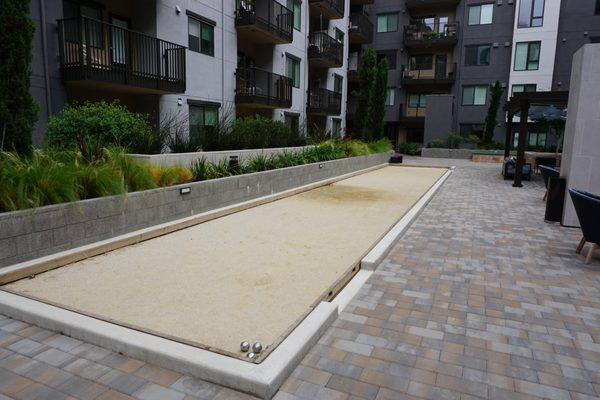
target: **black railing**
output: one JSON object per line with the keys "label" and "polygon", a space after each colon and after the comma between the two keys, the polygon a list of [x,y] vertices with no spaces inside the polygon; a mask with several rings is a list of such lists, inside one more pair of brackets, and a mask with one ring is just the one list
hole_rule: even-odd
{"label": "black railing", "polygon": [[146,88],[175,93],[183,93],[186,87],[185,47],[137,32],[126,29],[97,20],[84,17],[80,18],[64,19],[58,21],[60,61],[63,80],[94,80]]}
{"label": "black railing", "polygon": [[278,108],[289,108],[292,104],[292,81],[290,78],[257,68],[238,68],[236,71],[236,94],[235,99],[237,104],[250,104],[263,105],[267,107]]}
{"label": "black railing", "polygon": [[349,37],[352,43],[372,43],[373,39],[373,25],[369,19],[364,13],[360,12],[350,14]]}
{"label": "black railing", "polygon": [[291,42],[293,39],[293,11],[287,8],[275,0],[242,0],[237,2],[235,26],[255,26],[260,29],[278,37],[285,42]]}
{"label": "black railing", "polygon": [[313,88],[309,88],[308,112],[313,114],[338,115],[341,113],[341,101],[342,97],[341,93],[334,92],[323,88]]}
{"label": "black railing", "polygon": [[330,36],[324,32],[320,31],[318,32],[314,32],[309,35],[308,58],[314,60],[320,61],[324,66],[331,67],[341,67],[343,64],[343,44]]}
{"label": "black railing", "polygon": [[437,64],[435,61],[431,69],[410,69],[403,65],[401,69],[401,78],[403,84],[420,83],[452,83],[455,79],[456,63]]}
{"label": "black railing", "polygon": [[425,43],[432,42],[454,42],[457,40],[458,30],[458,22],[438,22],[434,23],[428,24],[421,23],[404,26],[404,40],[407,42],[421,42]]}
{"label": "black railing", "polygon": [[[345,4],[345,0],[309,0],[309,4],[318,4],[323,12],[331,19],[334,13],[337,18],[341,18],[344,16]],[[328,11],[331,10],[331,12]]]}

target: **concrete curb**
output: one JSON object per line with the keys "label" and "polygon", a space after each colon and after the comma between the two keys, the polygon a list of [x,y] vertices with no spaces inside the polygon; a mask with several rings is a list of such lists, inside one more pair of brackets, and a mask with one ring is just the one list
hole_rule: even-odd
{"label": "concrete curb", "polygon": [[420,199],[390,230],[373,248],[360,262],[361,268],[367,270],[374,271],[378,264],[381,262],[391,249],[422,211],[453,171],[451,167]]}

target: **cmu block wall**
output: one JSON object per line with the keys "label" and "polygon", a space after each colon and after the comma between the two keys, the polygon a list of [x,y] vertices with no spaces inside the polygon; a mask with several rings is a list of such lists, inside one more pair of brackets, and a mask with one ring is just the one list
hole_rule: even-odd
{"label": "cmu block wall", "polygon": [[476,150],[466,149],[460,149],[438,148],[422,148],[421,153],[421,157],[436,158],[464,159],[471,159],[473,154]]}
{"label": "cmu block wall", "polygon": [[[290,189],[389,162],[389,153],[357,157],[224,178],[132,193],[125,196],[113,196],[86,200],[0,214],[0,267],[6,266],[66,250],[147,227]],[[180,187],[191,187],[191,194],[180,195]]]}

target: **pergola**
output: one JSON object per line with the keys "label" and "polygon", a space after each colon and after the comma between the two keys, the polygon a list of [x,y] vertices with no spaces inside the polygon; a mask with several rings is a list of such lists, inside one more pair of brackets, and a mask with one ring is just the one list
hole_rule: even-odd
{"label": "pergola", "polygon": [[557,108],[567,108],[569,91],[551,91],[547,92],[525,92],[515,93],[505,104],[504,109],[507,113],[506,134],[504,156],[505,159],[509,157],[513,133],[513,119],[516,114],[520,114],[519,127],[519,133],[517,151],[517,160],[515,170],[513,187],[522,187],[522,175],[525,158],[525,148],[527,133],[527,128],[530,106],[553,106]]}

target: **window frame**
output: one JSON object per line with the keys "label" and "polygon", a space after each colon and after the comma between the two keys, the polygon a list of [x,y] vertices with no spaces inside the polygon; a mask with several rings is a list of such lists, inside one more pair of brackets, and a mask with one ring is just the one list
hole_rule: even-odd
{"label": "window frame", "polygon": [[[396,32],[398,31],[399,19],[399,14],[396,10],[396,12],[389,12],[376,14],[376,28],[375,26],[376,33],[387,33]],[[382,31],[379,30],[379,18],[385,16],[386,18],[386,30]],[[390,30],[389,27],[389,18],[392,16],[396,17],[395,18],[395,24],[396,26],[394,30]]]}
{"label": "window frame", "polygon": [[[511,96],[515,94],[515,93],[534,92],[538,91],[537,90],[537,84],[533,83],[535,84],[513,84],[511,87]],[[523,89],[524,90],[515,92],[515,87],[519,87],[517,86],[523,87]],[[527,87],[531,88],[532,86],[534,90],[526,90]]]}
{"label": "window frame", "polygon": [[[541,41],[528,41],[526,42],[517,42],[515,45],[515,52],[513,70],[516,71],[535,71],[539,70],[540,65],[541,47]],[[525,63],[525,69],[517,69],[517,53],[519,46],[524,44],[527,45],[527,49]],[[530,57],[531,52],[531,48],[533,44],[538,44],[538,51],[537,60],[531,60]],[[529,68],[529,64],[533,62],[537,63],[536,68]]]}
{"label": "window frame", "polygon": [[[517,17],[517,29],[536,28],[543,27],[543,24],[545,12],[545,0],[525,0],[529,2],[527,3],[523,0],[521,0],[519,8],[519,13]],[[529,4],[530,9],[529,10],[528,21],[527,25],[521,25],[521,13],[523,10],[523,6]],[[542,1],[542,12],[541,16],[534,16],[535,11],[537,2]],[[541,19],[541,25],[533,25],[533,21],[536,19]]]}
{"label": "window frame", "polygon": [[[491,54],[492,44],[490,43],[486,43],[484,44],[465,45],[465,61],[464,66],[489,66],[491,63]],[[468,60],[467,51],[473,48],[477,48],[476,60],[478,62],[474,64],[468,64],[467,62]],[[479,63],[480,59],[480,53],[481,55],[479,48],[482,48],[480,47],[485,47],[489,50],[486,64],[483,64]]]}
{"label": "window frame", "polygon": [[[434,68],[434,55],[432,54],[414,54],[416,55],[411,55],[409,58],[409,70],[414,71],[426,71],[433,70]],[[420,68],[426,65],[426,63],[419,63],[416,61],[418,57],[429,57],[431,60],[429,64],[429,68]],[[413,60],[415,60],[414,67],[413,66]]]}
{"label": "window frame", "polygon": [[291,132],[296,134],[300,132],[300,115],[296,113],[290,113],[286,112],[285,114],[284,112],[284,122],[289,128]]}
{"label": "window frame", "polygon": [[[215,56],[215,38],[214,29],[216,25],[214,22],[192,13],[188,11],[188,49],[191,51],[213,57]],[[190,41],[190,37],[194,37],[190,32],[190,24],[194,23],[198,25],[199,36],[197,37],[198,41],[198,49],[193,48]],[[209,28],[212,34],[211,45],[209,51],[204,50],[202,34],[203,36],[203,27]]]}
{"label": "window frame", "polygon": [[[473,4],[468,6],[467,13],[467,26],[489,25],[493,24],[494,6],[495,3],[482,3],[478,4]],[[483,23],[481,22],[482,8],[485,6],[490,6],[492,11],[491,18],[490,22]],[[471,10],[479,7],[478,22],[476,23],[471,23],[470,18],[471,14]]]}
{"label": "window frame", "polygon": [[[462,106],[484,106],[487,104],[488,90],[489,85],[466,85],[463,86],[461,102]],[[482,88],[485,90],[484,99],[483,103],[480,104],[475,102],[477,90]],[[473,94],[472,103],[467,103],[466,100],[467,96],[466,95],[466,89],[473,89]]]}
{"label": "window frame", "polygon": [[[190,137],[193,135],[201,135],[201,129],[199,128],[213,127],[217,125],[219,116],[220,104],[216,103],[206,103],[202,102],[188,101],[188,117],[189,131]],[[192,110],[196,110],[201,111],[202,116],[201,119],[204,123],[192,126]],[[207,109],[214,110],[216,113],[215,123],[211,125],[206,125],[206,113]]]}
{"label": "window frame", "polygon": [[[343,76],[338,74],[334,73],[334,83],[333,92],[341,94],[343,91],[343,84],[344,86]],[[338,81],[339,83],[339,92],[337,89]]]}
{"label": "window frame", "polygon": [[[286,3],[286,8],[288,8],[291,12],[292,10],[292,23],[293,29],[298,30],[296,31],[301,31],[301,26],[302,22],[301,15],[302,14],[301,1],[297,0],[287,0]],[[297,16],[298,13],[298,20],[296,21]],[[296,26],[296,22],[297,22],[298,22],[298,26]],[[298,7],[298,10],[295,8]],[[297,10],[299,12],[297,13],[296,13]]]}
{"label": "window frame", "polygon": [[[332,118],[332,123],[331,136],[334,140],[335,139],[341,138],[341,132],[342,128],[341,123],[341,118]],[[337,124],[337,132],[334,131],[334,124]]]}
{"label": "window frame", "polygon": [[[416,109],[422,108],[426,108],[426,96],[430,94],[431,93],[424,93],[414,92],[412,93],[408,93],[408,97],[407,106],[409,108],[418,108]],[[413,96],[417,96],[418,100],[416,106],[411,105],[411,99]]]}
{"label": "window frame", "polygon": [[385,106],[390,107],[396,106],[395,105],[395,95],[396,87],[388,87],[386,91],[386,93]]}
{"label": "window frame", "polygon": [[[295,88],[300,88],[301,82],[301,76],[300,68],[301,60],[297,57],[286,53],[286,72],[285,76],[292,80],[292,86]],[[290,71],[289,70],[289,66],[288,64],[291,60],[293,67],[292,72],[292,76],[289,76]],[[297,77],[297,82],[295,81]]]}

